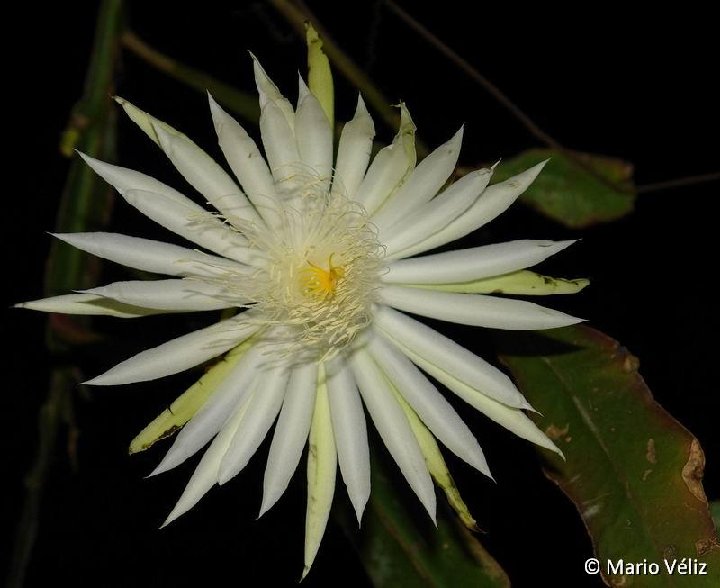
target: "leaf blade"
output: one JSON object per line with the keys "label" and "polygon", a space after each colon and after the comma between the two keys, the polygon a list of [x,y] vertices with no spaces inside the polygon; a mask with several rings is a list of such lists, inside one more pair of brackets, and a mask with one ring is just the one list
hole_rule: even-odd
{"label": "leaf blade", "polygon": [[616,220],[632,213],[635,201],[635,189],[632,181],[633,165],[618,159],[586,153],[545,149],[533,149],[525,152],[497,166],[494,173],[494,181],[502,181],[549,158],[544,170],[522,196],[521,201],[553,220],[574,229],[584,228],[600,223]]}
{"label": "leaf blade", "polygon": [[[701,485],[704,457],[696,439],[656,403],[637,370],[638,360],[604,334],[582,325],[544,332],[545,342],[529,335],[512,351],[502,356],[525,396],[545,417],[537,416],[538,423],[565,454],[566,461],[544,452],[548,466],[546,473],[575,504],[591,537],[599,561],[656,562],[660,564],[660,576],[642,576],[643,586],[681,586],[688,581],[679,575],[666,575],[663,559],[696,558],[707,563],[714,576],[692,576],[693,586],[714,586],[720,570],[720,548]],[[612,574],[603,564],[602,575],[611,586],[634,580],[630,575]]]}

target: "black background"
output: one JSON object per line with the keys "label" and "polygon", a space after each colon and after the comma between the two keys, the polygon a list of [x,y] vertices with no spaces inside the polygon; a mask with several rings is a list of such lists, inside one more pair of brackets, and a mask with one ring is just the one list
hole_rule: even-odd
{"label": "black background", "polygon": [[[568,12],[479,9],[473,3],[450,0],[421,6],[405,1],[403,5],[485,74],[566,147],[623,158],[635,165],[638,185],[718,170],[717,62],[710,16],[690,10],[634,15],[611,5],[587,5]],[[39,515],[39,531],[26,585],[43,587],[49,582],[86,586],[295,585],[301,571],[304,524],[304,473],[296,475],[285,498],[258,522],[263,462],[258,456],[238,479],[212,492],[191,512],[162,532],[156,530],[183,488],[193,466],[189,464],[158,478],[143,480],[163,453],[162,447],[129,459],[127,441],[194,379],[187,373],[159,383],[95,390],[74,406],[79,430],[77,470],[70,467],[62,429]],[[524,238],[584,239],[543,268],[549,274],[590,277],[593,285],[579,296],[548,301],[551,306],[589,318],[590,324],[619,340],[640,358],[640,370],[659,402],[698,437],[707,454],[706,489],[711,500],[720,498],[716,363],[716,288],[709,280],[717,271],[717,202],[719,183],[642,194],[635,213],[622,221],[584,231],[570,231],[518,205],[476,237],[478,243]],[[92,40],[96,3],[26,7],[7,16],[6,25],[24,31],[17,42],[6,37],[5,177],[5,306],[41,296],[43,264],[68,163],[57,152],[58,137],[81,90]],[[444,141],[463,123],[467,126],[460,164],[475,165],[507,157],[539,143],[493,100],[376,2],[310,3],[343,48],[368,70],[392,101],[407,101],[422,139],[431,146]],[[592,551],[574,507],[543,476],[533,448],[458,405],[483,446],[498,484],[492,485],[454,459],[449,463],[471,508],[486,533],[481,540],[509,574],[515,586],[533,586],[546,576],[559,586],[599,585],[582,573],[582,562]],[[305,68],[304,46],[272,8],[259,3],[132,3],[127,15],[134,30],[164,52],[253,93],[249,49],[256,54],[280,87],[294,100],[297,71]],[[43,345],[45,316],[3,310],[3,339],[7,345],[3,407],[4,528],[2,554],[9,554],[13,530],[23,500],[22,479],[36,452],[37,414],[47,386],[49,359]],[[156,73],[131,56],[124,56],[117,92],[181,129],[217,156],[205,97]],[[203,323],[195,317],[178,324],[156,318],[145,322],[100,321],[113,342],[79,353],[80,368],[89,376],[142,349]],[[331,523],[306,585],[368,585],[364,573],[343,533]],[[120,162],[181,186],[161,154],[124,119],[119,125]],[[163,235],[120,203],[113,223],[134,236]],[[452,334],[475,351],[491,358],[492,346],[480,331],[457,329]],[[338,121],[352,115],[355,92],[336,74]],[[379,138],[388,142],[393,134],[376,118]],[[398,480],[399,490],[409,502],[416,500]],[[341,485],[335,501],[348,505]]]}

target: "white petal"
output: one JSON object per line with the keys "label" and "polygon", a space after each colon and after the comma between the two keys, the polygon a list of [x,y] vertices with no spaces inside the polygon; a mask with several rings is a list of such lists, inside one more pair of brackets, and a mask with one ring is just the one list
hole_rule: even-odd
{"label": "white petal", "polygon": [[180,372],[200,364],[227,351],[249,337],[257,329],[256,325],[248,324],[247,320],[241,316],[226,320],[169,341],[157,347],[146,350],[122,362],[101,375],[89,380],[85,384],[104,385],[114,385],[148,381]]}
{"label": "white petal", "polygon": [[83,315],[112,316],[119,318],[136,318],[160,313],[157,309],[143,308],[121,303],[91,294],[67,294],[21,303],[15,304],[14,307],[44,312]]}
{"label": "white petal", "polygon": [[239,188],[226,172],[209,156],[193,142],[185,136],[178,136],[167,132],[161,127],[156,127],[156,131],[160,146],[165,153],[184,178],[233,224],[241,228],[244,223],[262,223],[253,207]]}
{"label": "white petal", "polygon": [[387,338],[404,350],[408,349],[418,356],[434,365],[475,389],[498,401],[513,407],[522,408],[531,408],[507,375],[463,347],[426,325],[388,307],[379,307],[374,314],[374,323]]}
{"label": "white petal", "polygon": [[224,257],[233,259],[245,264],[252,261],[247,241],[239,232],[233,230],[214,215],[184,197],[182,202],[169,198],[166,195],[142,190],[128,190],[124,196],[126,201],[154,221],[171,231],[199,245]]}
{"label": "white petal", "polygon": [[392,258],[399,257],[406,257],[405,252],[423,240],[441,231],[456,219],[462,216],[471,208],[485,188],[490,180],[492,173],[492,169],[482,169],[469,174],[454,184],[439,196],[388,228],[379,223],[380,238],[386,248],[386,257]]}
{"label": "white petal", "polygon": [[249,402],[242,425],[234,437],[227,452],[222,461],[218,478],[219,484],[224,484],[236,475],[243,469],[262,442],[273,423],[281,407],[287,386],[289,371],[286,366],[275,366],[257,374],[253,389],[252,397]]}
{"label": "white petal", "polygon": [[113,165],[91,157],[81,152],[78,152],[79,156],[87,163],[89,167],[110,184],[122,195],[131,190],[142,190],[162,194],[179,202],[186,201],[185,197],[173,188],[159,181],[152,177],[131,169]]}
{"label": "white petal", "polygon": [[439,247],[447,243],[458,239],[474,231],[498,216],[508,208],[529,186],[533,182],[546,163],[542,162],[517,175],[502,182],[489,186],[468,210],[444,228],[421,242],[401,252],[398,256],[409,257],[418,253]]}
{"label": "white petal", "polygon": [[162,526],[165,526],[192,508],[212,486],[217,483],[220,464],[230,445],[231,441],[242,423],[248,402],[243,402],[237,407],[223,428],[206,451],[188,483],[182,495]]}
{"label": "white petal", "polygon": [[332,195],[342,194],[352,200],[356,199],[356,193],[365,173],[370,159],[375,132],[373,120],[367,110],[361,96],[359,96],[354,118],[344,126],[340,137],[336,167],[332,188]]}
{"label": "white petal", "polygon": [[290,376],[287,389],[269,453],[265,473],[263,499],[259,515],[260,516],[270,509],[283,494],[299,462],[310,431],[317,384],[318,368],[317,363],[308,364],[294,368]]}
{"label": "white petal", "polygon": [[338,359],[329,368],[328,387],[332,422],[340,469],[359,524],[371,490],[370,459],[364,411],[357,386],[350,370],[345,361]]}
{"label": "white petal", "polygon": [[351,365],[355,378],[369,413],[384,443],[411,487],[427,510],[432,520],[436,521],[436,499],[431,477],[416,438],[401,408],[395,399],[387,381],[375,363],[364,350],[359,350],[352,356]]}
{"label": "white petal", "polygon": [[445,183],[455,168],[459,154],[463,135],[462,127],[452,138],[425,157],[415,169],[403,185],[382,208],[372,220],[379,227],[390,227],[397,221],[414,212],[433,198]]}
{"label": "white petal", "polygon": [[261,110],[263,110],[268,103],[274,103],[281,111],[291,131],[294,126],[294,115],[292,106],[288,100],[281,94],[277,87],[270,79],[254,55],[252,55],[253,61],[255,78],[258,91]]}
{"label": "white petal", "polygon": [[247,267],[229,260],[162,242],[133,237],[114,233],[93,232],[91,233],[55,233],[53,236],[93,255],[130,267],[150,272],[176,276],[216,276],[226,272],[243,275]]}
{"label": "white petal", "polygon": [[159,141],[157,136],[156,129],[162,127],[166,132],[179,137],[185,137],[185,135],[166,123],[152,116],[138,108],[134,105],[121,97],[115,96],[114,99],[122,108],[128,117],[155,143],[159,145]]}
{"label": "white petal", "polygon": [[268,102],[262,109],[260,119],[260,127],[262,139],[270,169],[277,185],[276,188],[284,191],[292,188],[291,183],[283,184],[295,176],[303,172],[293,130],[288,124],[287,120],[280,108],[274,102]]}
{"label": "white petal", "polygon": [[421,357],[409,348],[399,344],[395,339],[391,341],[418,366],[465,401],[491,419],[518,436],[557,453],[562,456],[562,452],[553,443],[519,408],[513,408],[490,397],[483,392],[469,386],[441,367]]}
{"label": "white petal", "polygon": [[419,258],[404,259],[390,263],[389,270],[383,277],[383,281],[387,283],[416,284],[441,284],[467,282],[489,277],[502,275],[533,266],[573,244],[576,241],[519,240],[462,250],[456,250]]}
{"label": "white petal", "polygon": [[274,226],[277,220],[277,201],[274,182],[269,169],[255,142],[241,126],[217,104],[209,93],[208,95],[213,121],[221,149],[230,167],[258,212],[270,226]]}
{"label": "white petal", "polygon": [[196,279],[173,279],[169,280],[145,281],[131,281],[117,282],[107,285],[86,290],[81,293],[107,297],[126,304],[162,310],[178,311],[205,311],[222,309],[240,305],[244,302],[236,298],[225,288],[217,284],[204,282]]}
{"label": "white petal", "polygon": [[179,235],[223,256],[243,260],[239,255],[246,250],[247,241],[240,235],[230,229],[214,216],[172,188],[153,178],[133,170],[112,165],[79,153],[79,154],[92,169],[115,188],[126,201],[155,222]]}
{"label": "white petal", "polygon": [[310,445],[307,470],[308,488],[308,497],[306,513],[304,563],[302,578],[307,575],[315,558],[328,521],[335,488],[337,467],[337,457],[331,420],[327,387],[325,383],[325,377],[321,367],[309,441]]}
{"label": "white petal", "polygon": [[328,191],[331,174],[333,155],[333,147],[332,134],[329,122],[318,100],[314,95],[308,93],[301,98],[295,120],[295,133],[298,152],[305,171],[317,183],[316,192],[323,194]]}
{"label": "white petal", "polygon": [[[258,367],[262,359],[263,345],[255,345],[242,356],[236,365],[201,408],[181,430],[166,455],[151,475],[162,473],[175,467],[197,452],[217,434],[221,429],[225,430],[230,417],[246,402],[253,382],[258,372]],[[216,471],[213,483],[218,479]]]}
{"label": "white petal", "polygon": [[417,288],[398,286],[384,286],[379,291],[381,299],[384,303],[401,310],[441,320],[482,327],[508,330],[537,330],[557,328],[578,323],[582,320],[564,313],[543,307],[534,303],[497,297],[491,295],[446,293]]}
{"label": "white petal", "polygon": [[415,127],[405,106],[401,104],[401,121],[400,128],[391,145],[384,148],[377,153],[357,191],[356,200],[363,205],[369,215],[373,215],[387,200],[395,190],[399,188],[413,170],[416,162],[415,137]]}
{"label": "white petal", "polygon": [[491,477],[489,468],[482,451],[474,436],[447,401],[408,358],[394,347],[380,338],[374,336],[369,345],[369,350],[372,357],[398,391],[417,414],[420,419],[441,442],[459,457],[484,474]]}

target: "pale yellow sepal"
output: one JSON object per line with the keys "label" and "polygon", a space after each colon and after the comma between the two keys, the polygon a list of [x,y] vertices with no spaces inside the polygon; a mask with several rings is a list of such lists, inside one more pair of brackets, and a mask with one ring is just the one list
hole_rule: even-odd
{"label": "pale yellow sepal", "polygon": [[308,497],[306,518],[304,568],[301,580],[309,572],[316,555],[327,524],[334,493],[337,467],[337,453],[332,425],[325,370],[322,363],[319,367],[316,398],[309,439],[308,467],[307,471],[308,487]]}
{"label": "pale yellow sepal", "polygon": [[430,473],[436,484],[442,488],[450,505],[456,512],[465,526],[472,530],[477,530],[476,522],[462,498],[456,485],[448,469],[445,461],[440,451],[437,441],[412,408],[392,384],[388,383],[394,393],[395,397],[405,414],[422,452]]}
{"label": "pale yellow sepal", "polygon": [[309,88],[312,93],[318,100],[330,123],[330,129],[334,128],[334,85],[329,60],[323,49],[323,43],[317,32],[310,23],[306,23],[306,39],[308,50],[308,82]]}
{"label": "pale yellow sepal", "polygon": [[185,135],[164,122],[144,112],[126,100],[116,95],[114,99],[122,108],[129,118],[154,142],[159,145],[159,141],[155,127],[160,127],[168,133],[174,136],[184,137]]}
{"label": "pale yellow sepal", "polygon": [[459,293],[527,295],[575,294],[590,284],[588,279],[567,279],[544,276],[528,270],[521,270],[513,273],[463,283],[443,284],[423,284],[411,285],[414,287],[439,291]]}
{"label": "pale yellow sepal", "polygon": [[193,385],[173,402],[169,408],[164,411],[138,434],[131,442],[129,453],[133,454],[147,449],[157,441],[173,434],[185,425],[203,405],[242,357],[254,344],[256,338],[252,337],[230,351],[216,364],[211,368]]}

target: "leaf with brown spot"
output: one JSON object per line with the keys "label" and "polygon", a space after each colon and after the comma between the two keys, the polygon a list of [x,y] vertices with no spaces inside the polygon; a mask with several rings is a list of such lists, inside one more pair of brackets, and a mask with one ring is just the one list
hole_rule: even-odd
{"label": "leaf with brown spot", "polygon": [[[660,575],[604,575],[605,582],[614,586],[673,586],[714,587],[720,585],[720,546],[702,486],[704,455],[698,441],[656,402],[637,370],[639,361],[610,337],[584,326],[575,326],[536,334],[516,335],[502,340],[505,348],[502,358],[531,404],[545,416],[535,415],[538,425],[550,435],[565,455],[566,461],[549,452],[542,452],[547,464],[546,473],[574,503],[582,517],[600,561],[658,562],[661,570]],[[666,575],[663,558],[680,559],[686,557],[707,563],[707,576]]]}

